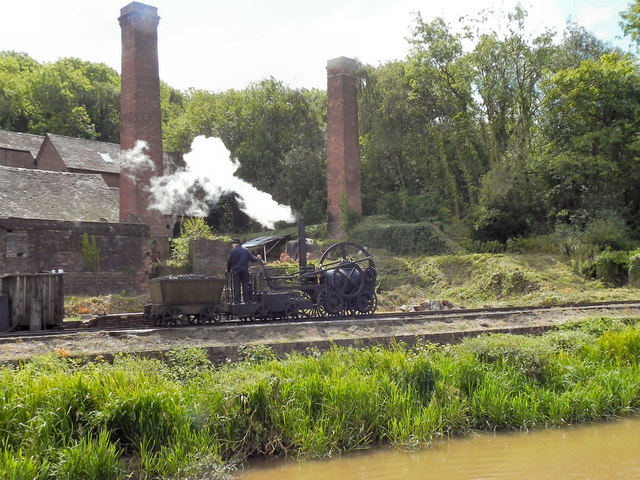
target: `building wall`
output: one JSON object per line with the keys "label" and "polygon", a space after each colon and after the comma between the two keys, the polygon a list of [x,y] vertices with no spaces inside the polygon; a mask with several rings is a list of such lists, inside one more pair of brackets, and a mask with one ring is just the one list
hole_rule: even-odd
{"label": "building wall", "polygon": [[5,166],[23,168],[34,168],[34,159],[30,152],[21,150],[16,150],[0,148],[0,165]]}
{"label": "building wall", "polygon": [[67,172],[68,170],[64,162],[56,149],[48,137],[44,140],[36,159],[36,165],[37,169],[61,172]]}
{"label": "building wall", "polygon": [[[49,272],[63,270],[65,294],[86,294],[90,295],[125,292],[128,296],[146,293],[151,267],[151,257],[149,249],[149,227],[143,224],[85,223],[14,219],[0,219],[0,274]],[[94,258],[90,254],[98,252]],[[99,261],[91,261],[97,257]]]}
{"label": "building wall", "polygon": [[195,274],[219,277],[224,277],[229,253],[231,249],[228,243],[218,240],[196,239],[190,241],[189,246],[191,269],[191,273]]}

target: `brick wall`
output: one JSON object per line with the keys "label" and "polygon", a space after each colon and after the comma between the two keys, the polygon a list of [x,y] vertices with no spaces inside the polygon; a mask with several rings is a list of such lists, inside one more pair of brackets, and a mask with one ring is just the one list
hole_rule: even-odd
{"label": "brick wall", "polygon": [[68,172],[67,168],[59,153],[52,143],[48,135],[45,139],[36,159],[37,169],[61,172]]}
{"label": "brick wall", "polygon": [[0,148],[0,165],[3,166],[15,167],[24,168],[34,168],[34,159],[30,152],[26,151],[19,150],[15,150]]}
{"label": "brick wall", "polygon": [[[65,294],[92,294],[119,293],[123,291],[130,295],[146,293],[148,280],[151,269],[151,253],[149,249],[149,227],[141,224],[86,223],[15,219],[0,219],[0,273],[36,273],[62,269],[65,274],[64,284]],[[95,249],[99,255],[99,262],[91,264],[82,246],[85,233],[89,241],[95,239]]]}

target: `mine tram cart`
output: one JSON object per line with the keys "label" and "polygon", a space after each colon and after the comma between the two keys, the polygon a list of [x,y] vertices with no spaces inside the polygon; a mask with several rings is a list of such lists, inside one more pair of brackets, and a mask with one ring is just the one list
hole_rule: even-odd
{"label": "mine tram cart", "polygon": [[201,324],[218,323],[221,319],[221,297],[225,283],[224,279],[213,277],[190,275],[173,276],[150,279],[149,286],[151,304],[145,305],[144,310],[144,316],[152,321],[154,325],[171,326],[177,326],[190,323]]}

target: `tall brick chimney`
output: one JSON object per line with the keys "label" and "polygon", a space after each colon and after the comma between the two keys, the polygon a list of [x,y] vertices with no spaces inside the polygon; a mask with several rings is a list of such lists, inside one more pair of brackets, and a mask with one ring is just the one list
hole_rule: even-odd
{"label": "tall brick chimney", "polygon": [[166,242],[169,232],[164,216],[157,211],[149,209],[150,197],[149,187],[151,176],[163,176],[163,158],[157,38],[157,28],[159,21],[157,8],[137,2],[133,2],[121,9],[119,20],[121,28],[122,50],[120,146],[122,151],[133,149],[139,139],[149,144],[146,153],[154,164],[154,169],[134,169],[124,166],[120,175],[120,222],[142,222],[149,225],[152,239],[161,254],[166,252]]}
{"label": "tall brick chimney", "polygon": [[328,222],[329,232],[336,238],[344,238],[344,216],[347,212],[358,215],[362,215],[360,160],[359,154],[357,94],[356,60],[344,57],[339,57],[328,61],[327,65],[328,131],[328,161],[327,165],[328,213]]}

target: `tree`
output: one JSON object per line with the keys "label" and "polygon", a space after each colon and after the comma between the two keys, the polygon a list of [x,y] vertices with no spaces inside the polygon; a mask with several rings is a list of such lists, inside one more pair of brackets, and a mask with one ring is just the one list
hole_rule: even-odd
{"label": "tree", "polygon": [[621,216],[634,228],[638,228],[638,215],[640,208],[637,193],[640,189],[640,166],[637,161],[640,144],[640,77],[637,61],[628,55],[608,54],[597,60],[586,60],[578,67],[560,71],[543,84],[545,95],[543,103],[544,113],[542,125],[543,140],[536,170],[548,188],[549,213],[557,220],[583,225],[604,212],[612,212]]}
{"label": "tree", "polygon": [[167,144],[181,149],[189,145],[197,135],[220,138],[230,152],[232,158],[241,164],[235,174],[259,189],[272,195],[277,202],[288,205],[299,213],[304,209],[311,214],[310,198],[314,202],[326,198],[325,153],[325,140],[326,94],[315,90],[294,90],[273,79],[268,79],[240,91],[233,90],[217,93],[198,91],[189,91],[185,101],[184,113],[176,119],[175,126],[167,136]]}
{"label": "tree", "polygon": [[441,217],[451,216],[462,219],[468,212],[468,206],[477,198],[477,182],[487,162],[485,149],[480,140],[473,89],[473,79],[471,65],[462,46],[462,36],[458,33],[452,33],[450,28],[440,17],[427,24],[417,15],[413,32],[411,54],[407,60],[407,79],[410,86],[411,137],[406,140],[417,146],[411,154],[418,170],[418,178],[421,185],[420,195],[426,198],[442,198]]}
{"label": "tree", "polygon": [[623,11],[620,15],[622,19],[619,23],[625,36],[627,36],[638,46],[640,46],[640,0],[633,0],[628,6],[627,10]]}
{"label": "tree", "polygon": [[29,101],[26,88],[28,76],[35,70],[39,68],[39,64],[26,54],[3,50],[0,54],[0,129],[23,132],[27,131],[29,123]]}

